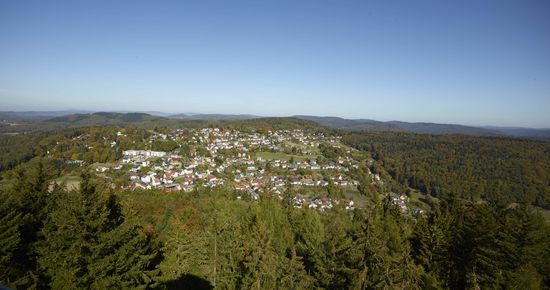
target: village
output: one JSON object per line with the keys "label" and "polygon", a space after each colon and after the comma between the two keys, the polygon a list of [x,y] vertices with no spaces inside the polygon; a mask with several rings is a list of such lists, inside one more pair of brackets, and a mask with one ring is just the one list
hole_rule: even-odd
{"label": "village", "polygon": [[[321,133],[309,133],[302,130],[281,130],[262,132],[246,132],[216,128],[205,128],[201,129],[177,129],[170,133],[153,132],[149,138],[148,143],[170,141],[179,145],[172,151],[136,150],[132,149],[123,151],[121,161],[114,164],[98,166],[95,170],[103,175],[113,171],[125,171],[128,182],[122,188],[134,190],[147,190],[151,189],[189,192],[201,188],[213,188],[222,186],[233,191],[236,199],[258,200],[262,194],[269,194],[282,199],[285,194],[292,192],[291,202],[294,207],[299,208],[305,207],[323,210],[339,205],[346,209],[353,209],[358,205],[354,200],[359,182],[350,177],[349,171],[358,169],[361,162],[366,162],[353,157],[359,155],[357,151],[341,143],[339,137],[325,135]],[[406,211],[405,195],[393,197],[393,202]],[[367,168],[368,177],[374,183],[383,183],[378,173],[374,174]],[[334,151],[339,154],[327,154]]]}

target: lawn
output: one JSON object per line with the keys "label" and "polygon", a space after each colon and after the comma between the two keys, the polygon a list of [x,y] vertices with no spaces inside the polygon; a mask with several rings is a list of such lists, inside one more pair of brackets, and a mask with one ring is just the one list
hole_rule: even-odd
{"label": "lawn", "polygon": [[293,146],[301,148],[303,150],[307,150],[317,152],[315,153],[320,154],[320,150],[318,147],[310,146],[304,144],[287,141],[286,140],[286,145],[291,146]]}
{"label": "lawn", "polygon": [[81,177],[77,176],[69,175],[65,176],[62,176],[54,180],[54,182],[60,184],[64,182],[66,185],[67,190],[78,190],[80,187]]}
{"label": "lawn", "polygon": [[538,210],[548,223],[549,221],[550,223],[550,210],[548,210],[540,208],[537,207],[536,209]]}
{"label": "lawn", "polygon": [[350,199],[354,201],[356,207],[363,208],[366,206],[367,202],[367,197],[363,195],[361,195],[357,189],[352,187],[349,187],[344,190],[344,197]]}
{"label": "lawn", "polygon": [[411,192],[409,201],[409,205],[412,207],[418,207],[425,210],[429,210],[431,208],[430,203],[438,203],[438,199],[434,197],[427,195],[423,194],[420,192],[416,190],[412,189]]}
{"label": "lawn", "polygon": [[286,154],[282,152],[272,152],[262,151],[256,153],[255,157],[261,157],[262,159],[269,160],[277,160],[275,159],[282,160],[289,160],[293,157],[295,161],[303,161],[307,159],[314,160],[315,160],[317,156],[302,156]]}

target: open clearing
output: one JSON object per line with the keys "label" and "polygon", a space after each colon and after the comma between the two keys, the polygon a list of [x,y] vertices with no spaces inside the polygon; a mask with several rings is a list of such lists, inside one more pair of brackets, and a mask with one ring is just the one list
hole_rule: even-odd
{"label": "open clearing", "polygon": [[293,157],[295,161],[304,161],[307,159],[314,160],[318,157],[316,156],[305,156],[291,155],[280,152],[272,152],[262,151],[256,153],[255,157],[261,157],[262,159],[269,160],[289,160]]}
{"label": "open clearing", "polygon": [[52,182],[59,184],[65,183],[66,185],[66,189],[69,190],[78,190],[80,187],[80,183],[82,179],[78,176],[75,176],[69,175],[67,176],[63,176],[56,179]]}

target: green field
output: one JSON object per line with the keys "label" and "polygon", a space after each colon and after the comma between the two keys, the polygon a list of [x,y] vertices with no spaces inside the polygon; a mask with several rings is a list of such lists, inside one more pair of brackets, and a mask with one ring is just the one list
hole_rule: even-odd
{"label": "green field", "polygon": [[412,189],[410,194],[409,201],[409,206],[414,207],[418,207],[425,210],[430,210],[431,206],[429,205],[430,201],[432,203],[438,203],[438,199],[429,195],[422,194],[422,193],[416,190]]}
{"label": "green field", "polygon": [[274,152],[260,151],[262,152],[257,152],[255,155],[256,158],[259,157],[266,160],[277,160],[275,159],[282,160],[289,160],[293,157],[295,161],[303,161],[307,159],[314,160],[318,157],[316,156],[302,156],[286,154],[282,152]]}
{"label": "green field", "polygon": [[66,188],[69,190],[76,190],[80,188],[80,182],[82,181],[81,177],[77,176],[68,175],[66,176],[62,176],[54,180],[54,182],[59,184],[64,183],[66,184]]}
{"label": "green field", "polygon": [[543,209],[541,208],[537,208],[537,209],[545,219],[548,222],[550,222],[550,210]]}
{"label": "green field", "polygon": [[360,207],[364,208],[367,204],[367,200],[366,196],[360,194],[360,193],[357,189],[353,187],[349,187],[344,190],[344,197],[348,199],[352,199],[355,203],[355,207]]}

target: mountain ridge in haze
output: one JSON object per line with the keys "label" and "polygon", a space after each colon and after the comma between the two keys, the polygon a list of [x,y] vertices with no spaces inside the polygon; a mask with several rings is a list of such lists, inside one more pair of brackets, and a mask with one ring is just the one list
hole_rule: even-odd
{"label": "mountain ridge in haze", "polygon": [[517,127],[484,127],[468,126],[456,124],[442,124],[426,122],[413,122],[391,121],[385,122],[366,119],[348,119],[337,117],[323,116],[325,117],[302,115],[297,115],[292,117],[294,117],[312,121],[327,127],[342,129],[353,131],[398,131],[415,133],[440,135],[451,134],[475,136],[499,137],[511,137],[550,141],[550,129],[540,129]]}
{"label": "mountain ridge in haze", "polygon": [[[355,131],[382,131],[407,132],[439,135],[452,134],[476,136],[498,137],[498,136],[550,141],[550,128],[501,127],[497,126],[468,126],[457,124],[442,124],[426,122],[380,121],[369,119],[349,119],[330,116],[295,115],[290,117],[314,122],[325,127]],[[101,112],[94,112],[82,110],[60,110],[58,111],[26,111],[22,112],[12,111],[0,112],[0,119],[19,122],[42,122],[52,124],[65,124],[73,126],[104,125],[121,125],[139,122],[151,122],[170,119],[175,120],[220,121],[249,120],[264,117],[248,114],[214,114],[184,113],[174,114],[155,111],[145,111],[141,112],[133,111]]]}
{"label": "mountain ridge in haze", "polygon": [[107,112],[94,112],[96,113],[80,114],[74,114],[59,116],[42,121],[48,123],[68,123],[72,125],[86,126],[89,125],[121,125],[131,123],[143,122],[167,119],[159,116],[155,116],[145,113],[129,113]]}
{"label": "mountain ridge in haze", "polygon": [[93,111],[81,110],[57,110],[53,111],[0,111],[0,119],[3,119],[13,121],[38,121],[45,120],[50,118],[57,117],[74,114],[84,114],[93,113]]}
{"label": "mountain ridge in haze", "polygon": [[189,113],[182,113],[178,114],[168,115],[167,117],[176,119],[195,120],[243,120],[261,118],[261,116],[246,114],[209,114]]}

